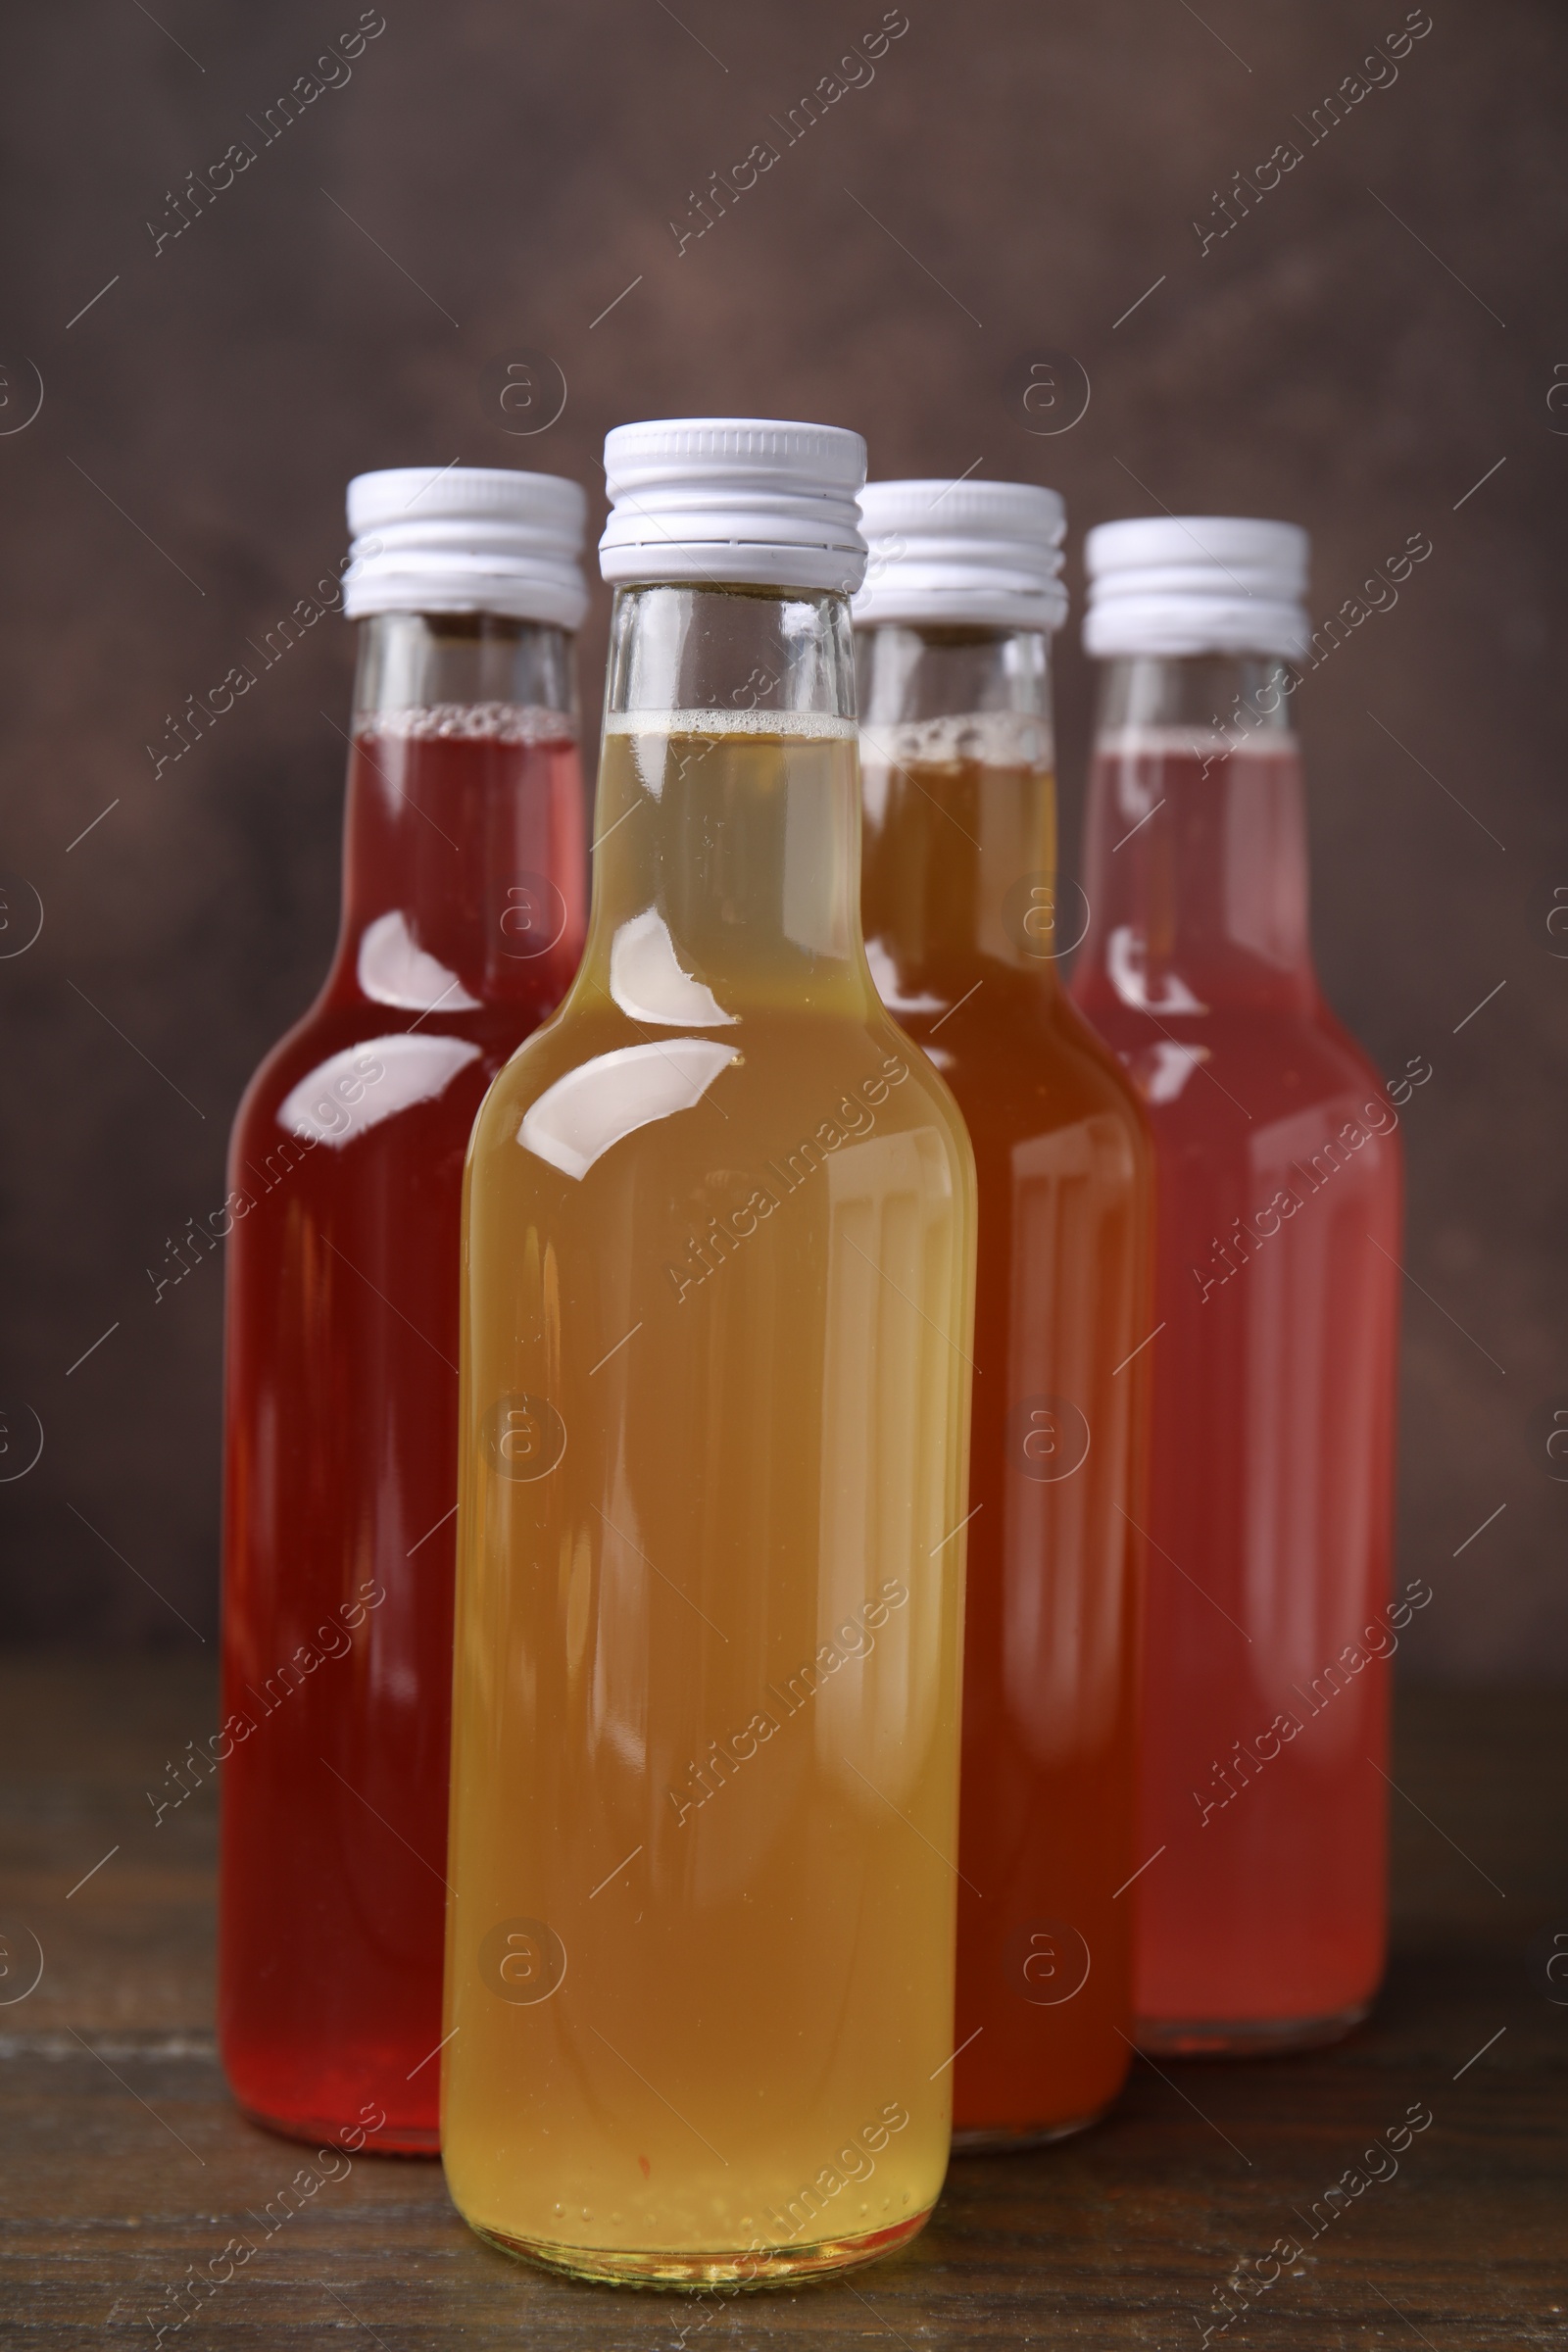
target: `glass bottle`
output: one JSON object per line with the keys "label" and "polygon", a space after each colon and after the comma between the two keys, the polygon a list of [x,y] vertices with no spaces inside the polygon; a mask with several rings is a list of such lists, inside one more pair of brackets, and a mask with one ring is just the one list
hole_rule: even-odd
{"label": "glass bottle", "polygon": [[257,1070],[236,1116],[229,1161],[220,1970],[220,2053],[236,2099],[258,2120],[301,2137],[370,2132],[369,2146],[414,2152],[437,2147],[458,1383],[459,1237],[464,1151],[485,1087],[561,997],[581,952],[586,872],[570,636],[584,611],[582,490],[564,479],[496,470],[413,468],[360,477],[349,489],[355,559],[344,601],[361,627],[348,771],[341,933],[321,995]]}
{"label": "glass bottle", "polygon": [[866,968],[858,917],[859,810],[849,593],[864,566],[855,506],[864,443],[838,428],[702,418],[618,428],[606,446],[612,509],[601,560],[614,586],[590,940],[566,1004],[502,1074],[479,1115],[469,1155],[443,2145],[451,2193],[469,2224],[501,2247],[585,2277],[672,2284],[760,2284],[867,2260],[914,2234],[941,2189],[949,2147],[959,1656],[973,1264],[973,1160],[952,1097],[884,1012]]}
{"label": "glass bottle", "polygon": [[1397,1620],[1389,1595],[1401,1180],[1397,1112],[1371,1063],[1324,1004],[1310,955],[1301,778],[1292,701],[1307,640],[1304,534],[1291,525],[1221,517],[1109,523],[1089,535],[1089,650],[1106,658],[1088,828],[1089,935],[1072,982],[1077,1001],[1122,1056],[1146,1098],[1155,1137],[1160,1192],[1152,1410],[1138,2011],[1142,2046],[1184,2053],[1278,2050],[1333,2040],[1367,2012],[1385,1951],[1389,1665]]}
{"label": "glass bottle", "polygon": [[857,607],[865,819],[862,910],[869,961],[886,1004],[953,1087],[976,1152],[980,1206],[974,1415],[970,1464],[955,2083],[956,2144],[1006,2145],[1069,2132],[1104,2111],[1130,2065],[1135,1768],[1145,1368],[1152,1250],[1152,1143],[1132,1084],[1064,994],[1056,959],[1079,925],[1057,886],[1049,637],[1064,616],[1061,501],[1050,490],[1009,483],[871,483],[860,501],[872,561]]}

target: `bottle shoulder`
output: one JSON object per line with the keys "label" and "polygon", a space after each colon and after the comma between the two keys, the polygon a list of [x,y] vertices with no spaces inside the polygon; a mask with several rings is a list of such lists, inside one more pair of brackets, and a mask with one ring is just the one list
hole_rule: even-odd
{"label": "bottle shoulder", "polygon": [[710,1160],[749,1166],[807,1146],[831,1152],[847,1142],[919,1131],[936,1143],[966,1186],[972,1184],[972,1153],[962,1114],[948,1085],[916,1044],[875,1004],[859,1013],[773,1007],[702,1029],[649,1026],[632,1021],[603,992],[597,997],[580,992],[516,1051],[495,1080],[475,1124],[471,1154],[476,1167],[512,1169],[541,1157],[564,1174],[581,1174],[611,1157],[662,1161],[674,1168]]}
{"label": "bottle shoulder", "polygon": [[1398,1113],[1370,1056],[1321,1001],[1298,1010],[1250,1013],[1230,1005],[1208,1013],[1151,1016],[1134,1007],[1095,1005],[1093,1018],[1139,1091],[1161,1152],[1176,1148],[1207,1155],[1228,1139],[1238,1149],[1260,1149],[1264,1138],[1291,1132],[1301,1119],[1332,1125],[1354,1119],[1387,1141],[1396,1163]]}
{"label": "bottle shoulder", "polygon": [[511,1006],[481,1005],[454,1016],[437,1015],[422,1021],[409,1010],[323,992],[263,1057],[242,1096],[233,1123],[233,1148],[237,1153],[265,1152],[288,1135],[314,1143],[347,1143],[379,1129],[384,1144],[414,1117],[459,1128],[459,1143],[465,1140],[480,1095],[531,1028],[535,1017]]}
{"label": "bottle shoulder", "polygon": [[1122,1061],[1130,1051],[1159,1038],[1185,1046],[1257,1056],[1288,1054],[1321,1071],[1330,1083],[1382,1083],[1368,1053],[1335,1015],[1316,989],[1296,1004],[1255,1006],[1243,1002],[1222,1001],[1194,1007],[1164,1004],[1149,1009],[1101,987],[1075,980],[1071,993],[1076,1012]]}
{"label": "bottle shoulder", "polygon": [[941,1006],[898,1014],[951,1089],[977,1143],[983,1131],[990,1143],[1034,1140],[1091,1120],[1111,1122],[1125,1129],[1136,1152],[1149,1149],[1149,1122],[1137,1089],[1116,1054],[1055,982],[1004,966],[988,969],[970,993]]}

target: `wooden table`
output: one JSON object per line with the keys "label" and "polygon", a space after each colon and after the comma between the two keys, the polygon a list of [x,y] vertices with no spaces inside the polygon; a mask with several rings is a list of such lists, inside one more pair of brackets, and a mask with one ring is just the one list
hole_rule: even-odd
{"label": "wooden table", "polygon": [[[458,2221],[435,2164],[360,2156],[164,2342],[167,2347],[379,2343],[389,2352],[430,2347],[758,2345],[1199,2347],[1234,2266],[1263,2260],[1243,2315],[1215,2344],[1332,2348],[1425,2343],[1440,2352],[1568,2344],[1568,2006],[1552,2002],[1544,1962],[1553,1932],[1568,1937],[1568,1692],[1420,1692],[1403,1702],[1396,1766],[1396,1943],[1387,1989],[1371,2024],[1341,2049],[1279,2063],[1137,2067],[1117,2116],[1084,2138],[1030,2157],[956,2161],[936,2219],[907,2254],[845,2282],[746,2299],[682,2298],[578,2286],[508,2262]],[[212,2037],[214,1798],[207,1790],[155,1827],[147,1790],[166,1791],[165,1766],[216,1723],[211,1676],[182,1662],[89,1663],[0,1662],[3,1772],[0,2019],[0,2344],[45,2351],[152,2343],[175,2292],[288,2183],[307,2152],[246,2124],[226,2101]],[[1312,2241],[1300,2216],[1414,2105],[1435,2120]],[[1282,2267],[1268,2250],[1293,2235],[1308,2250]]]}

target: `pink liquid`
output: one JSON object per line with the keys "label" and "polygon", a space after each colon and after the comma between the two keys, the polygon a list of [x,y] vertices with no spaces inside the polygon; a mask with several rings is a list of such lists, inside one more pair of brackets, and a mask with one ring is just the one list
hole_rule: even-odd
{"label": "pink liquid", "polygon": [[1158,1179],[1145,1704],[1135,2003],[1146,2045],[1180,2049],[1310,2041],[1342,2030],[1372,1998],[1384,1961],[1389,1677],[1391,1511],[1401,1183],[1397,1113],[1373,1066],[1323,1004],[1309,958],[1298,769],[1294,745],[1203,755],[1147,731],[1096,760],[1088,881],[1094,918],[1072,993],[1140,1084],[1155,1133]]}

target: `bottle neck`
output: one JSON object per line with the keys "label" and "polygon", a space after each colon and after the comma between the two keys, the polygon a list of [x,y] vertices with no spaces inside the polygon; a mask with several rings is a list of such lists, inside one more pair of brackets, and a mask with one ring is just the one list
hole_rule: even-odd
{"label": "bottle neck", "polygon": [[347,791],[342,926],[329,993],[444,1018],[488,1003],[552,1004],[561,998],[579,956],[584,929],[585,841],[570,636],[560,628],[486,612],[434,615],[390,612],[361,621]]}
{"label": "bottle neck", "polygon": [[864,871],[862,903],[868,956],[884,998],[896,1011],[953,1002],[973,986],[977,964],[998,963],[1032,972],[1046,989],[1055,987],[1056,830],[1048,637],[1039,631],[882,624],[862,632],[858,642],[863,720]]}
{"label": "bottle neck", "polygon": [[1103,673],[1086,834],[1086,885],[1092,915],[1074,992],[1089,1010],[1120,1004],[1168,1020],[1227,1006],[1255,1011],[1306,1011],[1318,1001],[1308,934],[1307,858],[1298,748],[1290,717],[1296,675],[1275,657],[1118,658]]}
{"label": "bottle neck", "polygon": [[618,592],[612,613],[596,830],[592,913],[582,987],[612,998],[636,1023],[664,1028],[725,1025],[748,1010],[788,1004],[859,1011],[872,1001],[860,935],[858,804],[854,667],[847,599],[832,593],[651,584]]}

